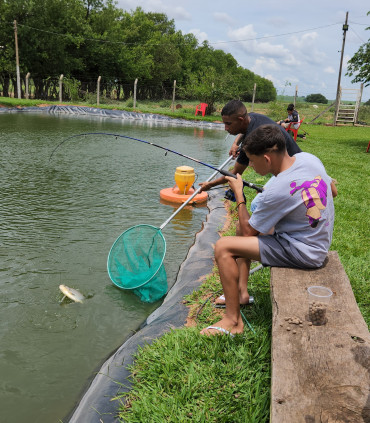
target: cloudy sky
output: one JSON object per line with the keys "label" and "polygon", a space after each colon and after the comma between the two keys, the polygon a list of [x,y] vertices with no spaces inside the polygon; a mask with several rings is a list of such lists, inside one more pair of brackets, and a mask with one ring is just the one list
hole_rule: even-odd
{"label": "cloudy sky", "polygon": [[[343,88],[360,88],[360,84],[351,84],[351,78],[345,76],[347,62],[354,54],[370,37],[370,30],[365,30],[370,24],[370,16],[366,15],[370,8],[369,0],[313,0],[301,2],[274,0],[262,0],[258,1],[244,0],[183,0],[179,2],[171,0],[117,0],[117,6],[125,10],[132,10],[139,6],[148,11],[165,13],[170,19],[174,19],[176,28],[184,33],[193,33],[200,42],[207,40],[216,49],[221,49],[233,55],[240,65],[272,81],[279,94],[294,95],[295,87],[298,86],[298,95],[304,96],[314,93],[321,93],[329,99],[335,99],[337,86],[343,37],[342,27],[347,10],[349,27],[346,37],[341,84]],[[364,89],[362,100],[366,102],[370,97],[370,86]]]}

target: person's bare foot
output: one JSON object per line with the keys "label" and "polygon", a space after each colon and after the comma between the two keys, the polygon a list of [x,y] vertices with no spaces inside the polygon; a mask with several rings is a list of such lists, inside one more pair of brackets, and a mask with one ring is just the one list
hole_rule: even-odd
{"label": "person's bare foot", "polygon": [[243,333],[244,326],[241,317],[238,319],[237,323],[225,316],[223,319],[212,325],[208,327],[203,329],[199,334],[210,336],[227,334],[228,335],[232,335],[239,334]]}

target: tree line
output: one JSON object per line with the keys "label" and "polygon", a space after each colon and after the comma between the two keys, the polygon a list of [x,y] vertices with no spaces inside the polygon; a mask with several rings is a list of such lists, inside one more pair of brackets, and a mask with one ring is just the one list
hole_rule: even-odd
{"label": "tree line", "polygon": [[162,13],[144,12],[141,8],[131,11],[125,11],[117,7],[113,0],[40,0],[36,1],[18,0],[1,0],[0,5],[0,83],[3,88],[3,95],[7,96],[10,84],[16,87],[14,20],[16,20],[20,62],[20,71],[23,81],[27,72],[31,73],[36,98],[46,99],[57,92],[57,82],[60,74],[77,84],[80,93],[96,92],[96,78],[101,75],[101,91],[114,94],[118,100],[130,98],[134,79],[140,79],[140,89],[137,94],[138,99],[158,99],[171,98],[174,79],[180,89],[175,93],[178,98],[212,102],[212,98],[217,97],[219,101],[236,98],[251,102],[254,84],[258,84],[255,101],[266,102],[276,99],[276,90],[271,82],[240,66],[231,54],[213,48],[207,41],[200,43],[193,34],[184,34],[175,28],[175,23]]}

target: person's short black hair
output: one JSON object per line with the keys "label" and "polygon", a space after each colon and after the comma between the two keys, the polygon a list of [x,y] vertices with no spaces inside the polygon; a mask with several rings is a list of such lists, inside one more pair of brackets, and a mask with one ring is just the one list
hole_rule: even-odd
{"label": "person's short black hair", "polygon": [[294,104],[289,104],[287,107],[287,111],[293,111],[294,109]]}
{"label": "person's short black hair", "polygon": [[240,115],[241,116],[245,115],[247,112],[247,110],[244,104],[239,100],[231,100],[224,106],[221,112],[221,115],[224,116]]}
{"label": "person's short black hair", "polygon": [[274,124],[265,124],[267,125],[262,125],[254,130],[247,136],[243,147],[244,151],[250,154],[257,155],[262,155],[273,151],[283,153],[286,149],[286,143],[285,138],[279,126]]}

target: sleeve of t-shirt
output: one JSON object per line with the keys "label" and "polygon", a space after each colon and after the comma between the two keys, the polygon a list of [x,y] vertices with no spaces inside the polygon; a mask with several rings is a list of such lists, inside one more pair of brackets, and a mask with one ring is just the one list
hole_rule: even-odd
{"label": "sleeve of t-shirt", "polygon": [[288,212],[286,208],[286,199],[273,194],[273,191],[277,191],[271,186],[269,186],[269,189],[258,195],[262,196],[259,201],[257,209],[255,210],[249,220],[249,224],[256,230],[261,233],[266,233],[280,221]]}

